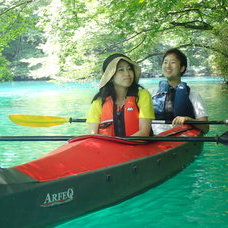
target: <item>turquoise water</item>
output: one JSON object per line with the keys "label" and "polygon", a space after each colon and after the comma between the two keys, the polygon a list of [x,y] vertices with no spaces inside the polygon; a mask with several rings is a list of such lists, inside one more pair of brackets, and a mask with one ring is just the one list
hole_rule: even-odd
{"label": "turquoise water", "polygon": [[[126,201],[114,206],[106,208],[79,218],[64,223],[55,227],[59,228],[84,227],[82,228],[129,227],[134,228],[143,227],[162,228],[171,227],[194,227],[199,228],[210,227],[226,227],[228,223],[227,192],[228,188],[227,183],[227,167],[228,147],[223,145],[212,143],[206,143],[201,156],[192,164],[176,176],[162,184],[146,192]],[[0,83],[0,135],[10,136],[15,135],[77,135],[86,134],[87,128],[86,124],[82,123],[64,124],[59,126],[48,128],[35,128],[25,127],[13,124],[8,118],[8,114],[34,114],[81,118],[85,117],[91,100],[97,89],[97,83],[87,83],[81,84],[73,83],[57,84],[50,82],[13,82],[11,83]],[[184,78],[194,90],[199,91],[207,104],[211,120],[221,120],[228,119],[228,89],[218,78]],[[31,160],[49,152],[58,146],[64,144],[64,142],[0,142],[0,167],[8,167],[23,163]],[[219,135],[228,130],[226,125],[213,125],[207,136],[212,136]],[[159,79],[144,79],[139,82],[147,88],[155,88]]]}

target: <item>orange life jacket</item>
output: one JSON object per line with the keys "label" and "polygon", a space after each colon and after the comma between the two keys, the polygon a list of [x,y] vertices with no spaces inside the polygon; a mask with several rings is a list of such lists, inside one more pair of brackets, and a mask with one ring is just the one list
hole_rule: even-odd
{"label": "orange life jacket", "polygon": [[135,97],[133,96],[127,96],[125,104],[121,110],[121,111],[123,115],[123,119],[116,119],[119,117],[116,117],[117,111],[111,97],[107,97],[102,107],[101,122],[99,125],[98,132],[100,134],[108,136],[117,136],[116,131],[115,133],[115,128],[122,128],[124,127],[125,132],[125,136],[129,136],[133,134],[139,130],[139,112]]}

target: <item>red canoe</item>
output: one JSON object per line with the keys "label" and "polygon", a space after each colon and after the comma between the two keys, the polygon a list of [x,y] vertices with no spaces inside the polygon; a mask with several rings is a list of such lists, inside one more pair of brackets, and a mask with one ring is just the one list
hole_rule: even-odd
{"label": "red canoe", "polygon": [[[171,177],[180,171],[193,161],[200,153],[203,146],[203,142],[163,142],[129,141],[121,138],[100,136],[95,135],[93,136],[83,136],[70,140],[68,144],[62,146],[42,157],[25,164],[5,169],[0,169],[0,209],[1,213],[0,220],[1,227],[21,227],[42,227],[57,224],[69,219],[77,217],[87,213],[122,201],[155,186]],[[193,137],[201,135],[200,131],[188,126],[183,126],[164,132],[164,135]]]}

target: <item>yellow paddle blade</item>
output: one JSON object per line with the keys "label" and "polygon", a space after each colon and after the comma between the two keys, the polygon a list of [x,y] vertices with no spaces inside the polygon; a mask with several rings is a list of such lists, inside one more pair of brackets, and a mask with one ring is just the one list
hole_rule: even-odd
{"label": "yellow paddle blade", "polygon": [[10,114],[9,117],[11,121],[17,124],[25,126],[34,127],[49,127],[63,124],[67,122],[69,122],[69,120],[68,118],[58,117],[48,116],[32,115],[14,114]]}

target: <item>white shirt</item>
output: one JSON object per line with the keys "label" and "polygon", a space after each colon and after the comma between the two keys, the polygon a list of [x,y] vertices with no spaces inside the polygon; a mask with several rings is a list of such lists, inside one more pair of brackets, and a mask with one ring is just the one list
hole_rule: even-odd
{"label": "white shirt", "polygon": [[[192,103],[194,109],[195,119],[197,119],[203,117],[208,117],[208,112],[205,104],[202,99],[202,98],[199,94],[195,92],[190,90],[189,98]],[[162,132],[170,129],[174,127],[176,127],[170,124],[152,124],[152,129],[154,134],[156,135]]]}

